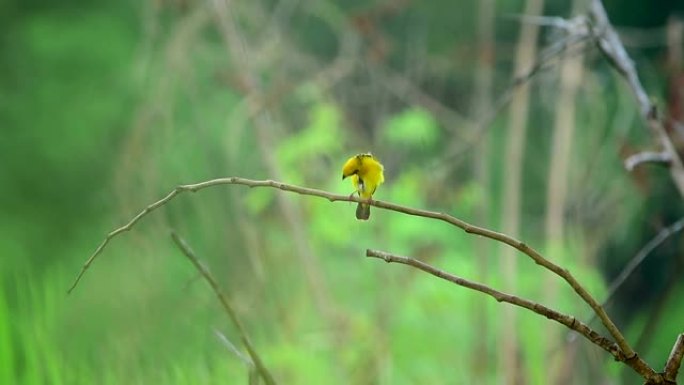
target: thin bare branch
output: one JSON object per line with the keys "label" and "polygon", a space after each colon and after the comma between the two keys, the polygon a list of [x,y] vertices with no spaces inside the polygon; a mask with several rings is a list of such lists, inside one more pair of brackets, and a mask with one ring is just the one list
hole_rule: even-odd
{"label": "thin bare branch", "polygon": [[[301,220],[302,210],[295,202],[290,201],[279,195],[277,199],[278,206],[287,226],[297,252],[295,254],[299,258],[317,309],[323,313],[331,324],[335,321],[334,301],[326,282],[320,263],[311,247],[304,230],[304,221]],[[262,95],[264,88],[258,73],[254,68],[248,43],[242,31],[229,1],[213,0],[214,10],[218,20],[219,29],[238,73],[243,77],[247,94]],[[253,114],[252,118],[256,131],[257,144],[262,156],[263,162],[270,175],[280,180],[283,173],[280,165],[274,155],[273,131],[275,126],[274,114],[271,108],[266,107]]]}
{"label": "thin bare branch", "polygon": [[227,298],[223,293],[218,284],[211,274],[199,260],[192,249],[187,245],[188,244],[173,231],[171,235],[174,242],[185,256],[186,256],[207,281],[218,298],[237,331],[244,346],[248,353],[250,358],[259,374],[267,385],[275,385],[276,383],[273,377],[263,363],[263,362],[253,346],[245,330],[236,313]]}
{"label": "thin bare branch", "polygon": [[506,14],[506,15],[499,16],[504,19],[512,19],[524,23],[531,24],[543,27],[550,27],[562,30],[571,30],[574,26],[573,21],[578,18],[572,19],[567,19],[563,17],[557,16],[544,16],[520,14]]}
{"label": "thin bare branch", "polygon": [[[503,161],[506,166],[506,172],[501,175],[502,189],[500,220],[502,230],[514,237],[518,237],[520,233],[522,198],[522,185],[529,113],[530,89],[529,85],[526,80],[513,92],[504,136]],[[499,370],[506,373],[504,385],[516,385],[523,382],[520,369],[522,365],[519,355],[519,343],[516,331],[518,327],[517,313],[511,307],[505,307],[503,316],[506,320],[501,327],[501,349],[499,349]],[[527,69],[534,66],[537,53],[537,42],[540,31],[538,26],[530,24],[522,24],[516,43],[512,74],[520,79]],[[499,255],[504,286],[506,290],[514,291],[518,284],[518,260],[514,256],[514,250],[503,247]],[[545,0],[524,0],[524,12],[529,15],[542,15]]]}
{"label": "thin bare branch", "polygon": [[476,128],[473,122],[472,122],[458,112],[445,105],[439,100],[433,97],[419,87],[419,85],[415,84],[407,77],[394,71],[390,68],[381,66],[377,64],[370,67],[374,75],[378,77],[380,84],[385,87],[396,96],[407,103],[420,106],[431,112],[445,128],[455,134],[461,132],[466,128],[471,131]]}
{"label": "thin bare branch", "polygon": [[674,259],[668,269],[668,277],[657,298],[649,304],[649,309],[645,312],[647,315],[643,322],[644,325],[639,334],[638,338],[634,344],[635,351],[646,351],[648,347],[652,345],[655,336],[663,327],[662,320],[668,320],[666,314],[672,309],[673,297],[677,296],[678,292],[678,287],[681,282],[684,270],[684,255]]}
{"label": "thin bare branch", "polygon": [[221,185],[243,185],[251,187],[269,187],[309,196],[315,196],[327,199],[332,202],[338,201],[355,202],[364,202],[376,207],[409,215],[435,219],[448,223],[461,229],[467,233],[478,235],[506,244],[518,250],[529,257],[537,264],[549,270],[564,279],[573,289],[594,311],[626,355],[630,366],[639,367],[644,378],[655,373],[633,350],[626,341],[624,337],[602,307],[576,279],[568,270],[557,265],[543,257],[540,253],[523,242],[502,233],[476,226],[452,216],[444,213],[412,208],[392,203],[374,200],[366,201],[354,196],[334,194],[321,190],[292,185],[270,180],[253,180],[237,177],[215,179],[188,185],[179,185],[163,198],[151,204],[145,208],[125,225],[109,233],[95,251],[84,264],[68,292],[74,289],[97,256],[102,252],[112,238],[131,229],[140,219],[168,202],[182,192],[195,192],[210,187]]}
{"label": "thin bare branch", "polygon": [[658,115],[656,107],[650,100],[638,76],[634,63],[627,53],[617,33],[610,22],[601,0],[591,0],[589,15],[592,21],[592,32],[598,47],[609,62],[626,81],[636,100],[642,117],[660,142],[663,151],[670,155],[670,172],[672,179],[681,194],[684,198],[684,165],[675,148]]}
{"label": "thin bare branch", "polygon": [[681,365],[682,360],[684,356],[684,333],[678,334],[678,336],[667,361],[664,370],[664,377],[666,382],[670,383],[675,384],[679,369]]}
{"label": "thin bare branch", "polygon": [[510,294],[499,291],[481,283],[470,281],[465,279],[438,269],[426,263],[413,258],[394,255],[386,252],[368,249],[365,256],[381,259],[389,263],[398,263],[408,265],[428,273],[437,277],[467,288],[489,295],[499,302],[504,302],[527,309],[563,325],[577,332],[612,355],[616,360],[625,362],[626,358],[622,353],[617,344],[602,336],[594,330],[574,317],[557,311],[535,302]]}
{"label": "thin bare branch", "polygon": [[564,54],[570,55],[583,51],[591,45],[583,44],[590,40],[590,35],[579,33],[570,35],[550,45],[542,50],[532,65],[524,72],[514,77],[508,87],[500,93],[489,110],[484,113],[475,121],[466,121],[470,127],[466,138],[463,139],[457,147],[450,149],[449,154],[445,157],[447,162],[462,155],[480,142],[492,125],[512,99],[516,92],[523,86],[531,82],[533,78],[550,68],[552,68],[555,61]]}
{"label": "thin bare branch", "polygon": [[[609,21],[605,8],[600,0],[592,0],[590,4],[589,15],[592,22],[592,33],[598,47],[609,62],[625,80],[636,99],[641,115],[661,143],[664,152],[669,153],[671,159],[670,174],[681,195],[684,196],[684,166],[658,115],[656,107],[651,102],[638,76],[634,63],[627,53],[617,33]],[[614,336],[624,353],[637,359],[637,355],[622,336]],[[642,375],[648,382],[653,382],[657,374],[644,363]]]}
{"label": "thin bare branch", "polygon": [[654,163],[669,166],[671,163],[671,154],[667,152],[663,151],[657,152],[647,151],[643,151],[630,156],[624,161],[624,165],[627,171],[632,171],[638,166],[645,163]]}
{"label": "thin bare branch", "polygon": [[179,193],[184,191],[181,186],[179,186],[162,199],[148,206],[125,225],[110,232],[91,255],[82,267],[77,277],[67,292],[69,294],[72,292],[82,277],[96,257],[103,251],[111,239],[124,232],[128,231],[143,217],[165,204],[172,199]]}
{"label": "thin bare branch", "polygon": [[544,258],[540,253],[523,242],[505,234],[488,229],[476,226],[445,213],[413,208],[391,203],[374,200],[366,201],[354,196],[334,194],[321,190],[292,185],[270,180],[253,180],[237,177],[228,177],[210,180],[194,184],[179,185],[163,198],[151,204],[145,208],[125,225],[109,233],[83,266],[68,292],[74,289],[97,256],[101,253],[113,237],[130,230],[139,220],[156,209],[165,204],[179,194],[185,192],[194,192],[207,188],[219,185],[243,185],[251,187],[269,187],[309,196],[315,196],[327,199],[332,202],[338,201],[355,202],[364,202],[379,208],[415,216],[430,218],[446,222],[461,229],[467,233],[478,235],[506,244],[518,250],[528,256],[536,263],[563,278],[573,289],[597,314],[605,326],[619,345],[624,344],[632,352],[621,333],[600,305],[576,279],[569,271]]}
{"label": "thin bare branch", "polygon": [[[492,104],[493,94],[495,50],[494,45],[496,4],[495,0],[480,0],[478,7],[478,63],[475,75],[473,112],[475,116],[485,115]],[[483,138],[477,147],[477,152],[474,156],[473,167],[475,182],[481,186],[480,200],[475,208],[475,215],[476,221],[483,225],[487,225],[491,217],[492,187],[491,178],[492,150],[491,139],[488,131],[483,134]],[[492,242],[481,237],[475,237],[474,242],[475,248],[474,253],[478,260],[477,264],[478,280],[487,281],[493,260],[490,258]],[[490,353],[487,339],[478,339],[471,363],[475,378],[483,378],[487,373]],[[490,335],[494,329],[489,315],[488,306],[482,301],[476,301],[474,305],[473,313],[475,325],[473,332],[477,335]],[[458,137],[454,136],[454,141],[461,141]]]}
{"label": "thin bare branch", "polygon": [[608,290],[607,296],[602,305],[605,306],[611,302],[618,289],[622,286],[627,279],[655,249],[665,242],[667,239],[681,231],[684,227],[684,216],[671,225],[663,229],[653,238],[641,248],[627,264],[616,278],[612,282]]}
{"label": "thin bare branch", "polygon": [[238,349],[223,333],[216,329],[214,329],[214,332],[217,337],[225,347],[239,358],[239,360],[249,367],[254,367],[254,363],[252,359],[241,352]]}

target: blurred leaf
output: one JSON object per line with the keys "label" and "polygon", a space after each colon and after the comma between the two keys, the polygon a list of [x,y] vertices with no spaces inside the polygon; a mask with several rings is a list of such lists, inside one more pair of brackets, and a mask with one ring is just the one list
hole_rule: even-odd
{"label": "blurred leaf", "polygon": [[482,186],[475,181],[469,181],[464,184],[458,191],[458,197],[457,206],[459,211],[467,211],[471,210],[482,203],[482,199],[483,195]]}
{"label": "blurred leaf", "polygon": [[258,214],[264,211],[273,201],[275,197],[275,193],[270,189],[258,188],[256,189],[251,189],[244,192],[245,195],[243,201],[248,211],[253,214]]}
{"label": "blurred leaf", "polygon": [[418,107],[414,107],[405,110],[391,118],[382,129],[382,137],[393,145],[406,145],[412,147],[433,147],[439,139],[439,130],[438,123],[428,111]]}
{"label": "blurred leaf", "polygon": [[277,158],[282,165],[282,169],[286,174],[289,183],[303,183],[304,177],[316,171],[318,166],[317,158],[339,152],[342,146],[343,138],[340,127],[341,123],[340,112],[334,104],[322,102],[314,105],[309,112],[309,123],[306,127],[284,139],[279,145],[277,151]]}

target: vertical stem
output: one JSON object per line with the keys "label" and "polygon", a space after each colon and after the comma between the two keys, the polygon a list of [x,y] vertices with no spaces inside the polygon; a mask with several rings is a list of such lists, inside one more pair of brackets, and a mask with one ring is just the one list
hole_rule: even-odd
{"label": "vertical stem", "polygon": [[[553,135],[550,154],[550,165],[548,171],[547,203],[546,212],[546,255],[562,256],[565,244],[564,239],[565,227],[564,213],[566,208],[566,198],[568,189],[569,169],[573,136],[575,129],[576,105],[575,100],[581,82],[583,70],[583,55],[579,53],[565,54],[562,60],[560,70],[560,92],[557,101]],[[546,303],[557,303],[559,284],[555,277],[547,276],[543,285]],[[558,329],[548,324],[545,328],[545,342],[544,351],[545,355],[557,348],[559,338]],[[546,371],[547,376],[546,383],[554,383],[555,370],[553,363],[549,361],[550,369]],[[579,0],[574,0],[573,5],[574,10],[579,7]],[[566,363],[563,357],[555,362]],[[555,263],[563,263],[558,258]]]}
{"label": "vertical stem", "polygon": [[[529,84],[523,84],[514,93],[511,108],[505,153],[504,164],[506,168],[504,175],[502,227],[504,232],[518,238],[520,223],[522,171],[525,149],[526,130],[529,106]],[[503,376],[507,384],[519,384],[518,342],[516,337],[518,333],[516,310],[512,307],[505,307],[502,342],[501,359]],[[524,74],[533,64],[536,53],[536,46],[539,30],[537,25],[530,23],[523,23],[516,48],[515,69],[514,78]],[[516,292],[517,280],[517,260],[514,255],[514,250],[507,248],[503,248],[501,254],[503,272],[506,291]],[[542,15],[544,0],[526,0],[524,14],[530,16],[537,16]]]}
{"label": "vertical stem", "polygon": [[[478,65],[475,81],[475,116],[479,119],[487,115],[492,106],[493,69],[494,65],[494,30],[495,4],[494,0],[480,0],[478,14],[478,44],[479,48]],[[476,208],[476,220],[481,225],[485,226],[489,223],[491,198],[490,167],[490,136],[488,132],[483,135],[475,160],[474,169],[475,179],[481,188],[481,199]],[[477,328],[476,334],[483,337],[478,339],[476,351],[473,357],[474,378],[482,379],[487,372],[488,355],[487,348],[488,339],[483,336],[489,335],[487,309],[487,303],[479,300],[474,303],[475,324]],[[478,280],[485,283],[488,279],[489,269],[490,242],[477,236],[475,242],[478,264]]]}
{"label": "vertical stem", "polygon": [[[279,194],[276,198],[283,217],[292,236],[296,251],[295,255],[299,257],[304,268],[304,273],[311,290],[317,309],[321,312],[328,322],[334,322],[333,302],[327,286],[323,278],[322,268],[310,247],[304,230],[299,207],[287,198]],[[212,0],[219,22],[219,26],[224,38],[229,53],[245,83],[248,92],[259,95],[262,93],[260,80],[254,72],[249,62],[250,56],[237,24],[230,9],[229,1]],[[266,109],[254,116],[254,124],[256,129],[258,146],[266,167],[272,177],[281,180],[282,172],[274,156],[274,144],[272,143],[274,127],[272,116],[269,110]]]}

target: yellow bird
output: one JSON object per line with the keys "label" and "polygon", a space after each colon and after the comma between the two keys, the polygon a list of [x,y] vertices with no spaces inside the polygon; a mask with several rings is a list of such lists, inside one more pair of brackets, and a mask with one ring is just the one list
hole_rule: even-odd
{"label": "yellow bird", "polygon": [[[351,177],[352,183],[356,191],[351,194],[357,193],[359,197],[370,201],[378,186],[384,182],[383,165],[370,153],[356,155],[348,159],[344,165],[342,179]],[[356,218],[360,220],[368,220],[370,216],[370,205],[366,203],[359,203],[356,210]]]}

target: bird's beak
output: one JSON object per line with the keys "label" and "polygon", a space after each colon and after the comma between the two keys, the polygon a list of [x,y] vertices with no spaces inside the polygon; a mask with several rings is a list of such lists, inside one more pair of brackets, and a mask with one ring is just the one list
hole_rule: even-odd
{"label": "bird's beak", "polygon": [[344,180],[347,176],[343,174],[342,176],[342,180]]}

